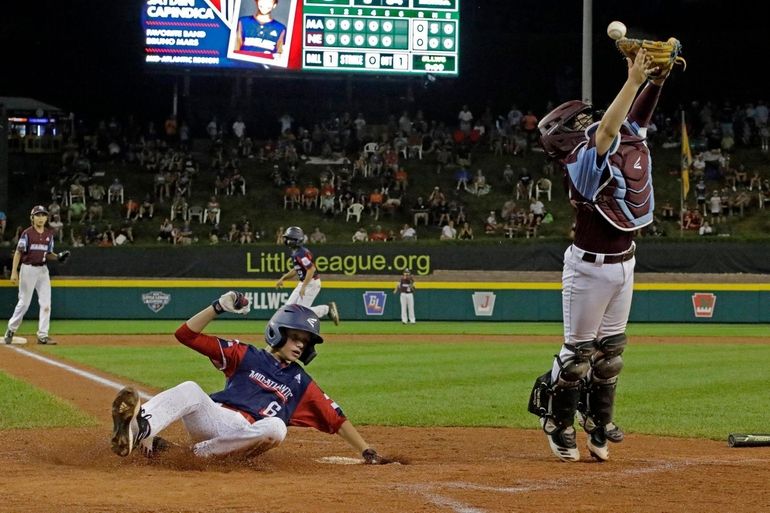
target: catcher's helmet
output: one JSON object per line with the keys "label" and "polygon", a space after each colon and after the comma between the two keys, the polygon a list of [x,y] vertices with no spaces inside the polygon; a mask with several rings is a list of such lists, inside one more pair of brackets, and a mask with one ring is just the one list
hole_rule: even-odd
{"label": "catcher's helmet", "polygon": [[290,226],[284,231],[283,236],[284,244],[293,247],[297,247],[304,243],[305,235],[301,228],[297,226]]}
{"label": "catcher's helmet", "polygon": [[37,205],[32,208],[30,215],[31,216],[33,217],[38,214],[42,214],[49,215],[49,213],[45,206],[41,205]]}
{"label": "catcher's helmet", "polygon": [[283,306],[272,316],[265,329],[265,340],[270,347],[277,348],[281,347],[286,343],[285,330],[290,329],[302,330],[311,334],[310,343],[304,346],[303,351],[299,359],[303,364],[308,365],[316,355],[315,345],[323,343],[323,339],[320,335],[320,320],[311,309],[300,305],[293,304]]}
{"label": "catcher's helmet", "polygon": [[[593,121],[592,115],[593,111],[592,105],[579,100],[573,100],[564,103],[555,108],[539,121],[538,128],[541,134],[540,143],[547,155],[552,158],[562,159],[571,152],[585,137],[584,131]],[[579,116],[584,113],[586,117]]]}

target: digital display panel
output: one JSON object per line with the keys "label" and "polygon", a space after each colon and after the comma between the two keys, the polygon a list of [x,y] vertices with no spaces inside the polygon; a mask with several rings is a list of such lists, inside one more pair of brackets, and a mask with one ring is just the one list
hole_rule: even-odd
{"label": "digital display panel", "polygon": [[142,19],[145,43],[145,63],[161,67],[206,68],[281,69],[300,71],[349,73],[458,75],[459,0],[144,0]]}

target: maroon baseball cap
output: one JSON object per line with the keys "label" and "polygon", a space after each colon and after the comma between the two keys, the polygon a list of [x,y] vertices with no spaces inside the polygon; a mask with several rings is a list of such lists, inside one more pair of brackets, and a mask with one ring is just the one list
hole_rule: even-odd
{"label": "maroon baseball cap", "polygon": [[45,206],[41,205],[37,205],[32,208],[31,212],[31,216],[34,216],[38,214],[42,214],[49,215],[49,213]]}

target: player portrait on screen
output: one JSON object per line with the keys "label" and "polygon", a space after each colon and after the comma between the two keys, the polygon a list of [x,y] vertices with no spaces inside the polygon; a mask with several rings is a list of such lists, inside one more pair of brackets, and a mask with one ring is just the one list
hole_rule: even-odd
{"label": "player portrait on screen", "polygon": [[235,59],[286,67],[288,60],[289,47],[291,43],[290,34],[290,20],[294,20],[295,0],[240,0],[238,10],[239,14],[238,19],[230,38],[230,51],[228,57]]}

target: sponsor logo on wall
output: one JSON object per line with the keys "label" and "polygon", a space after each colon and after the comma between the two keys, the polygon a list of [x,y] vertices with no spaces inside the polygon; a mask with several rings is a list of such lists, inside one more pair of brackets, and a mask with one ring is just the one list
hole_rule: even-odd
{"label": "sponsor logo on wall", "polygon": [[249,300],[253,310],[263,310],[274,311],[286,304],[291,294],[287,292],[247,292],[243,295]]}
{"label": "sponsor logo on wall", "polygon": [[365,310],[367,316],[379,315],[380,317],[384,313],[387,296],[384,291],[368,291],[363,294],[363,298]]}
{"label": "sponsor logo on wall", "polygon": [[712,318],[715,309],[716,295],[712,293],[694,293],[692,296],[692,301],[695,318]]}
{"label": "sponsor logo on wall", "polygon": [[496,296],[494,292],[474,292],[472,296],[474,311],[476,316],[493,316],[494,310]]}
{"label": "sponsor logo on wall", "polygon": [[153,291],[142,294],[142,301],[149,309],[155,313],[157,313],[170,303],[171,299],[171,294],[166,293],[159,291]]}

